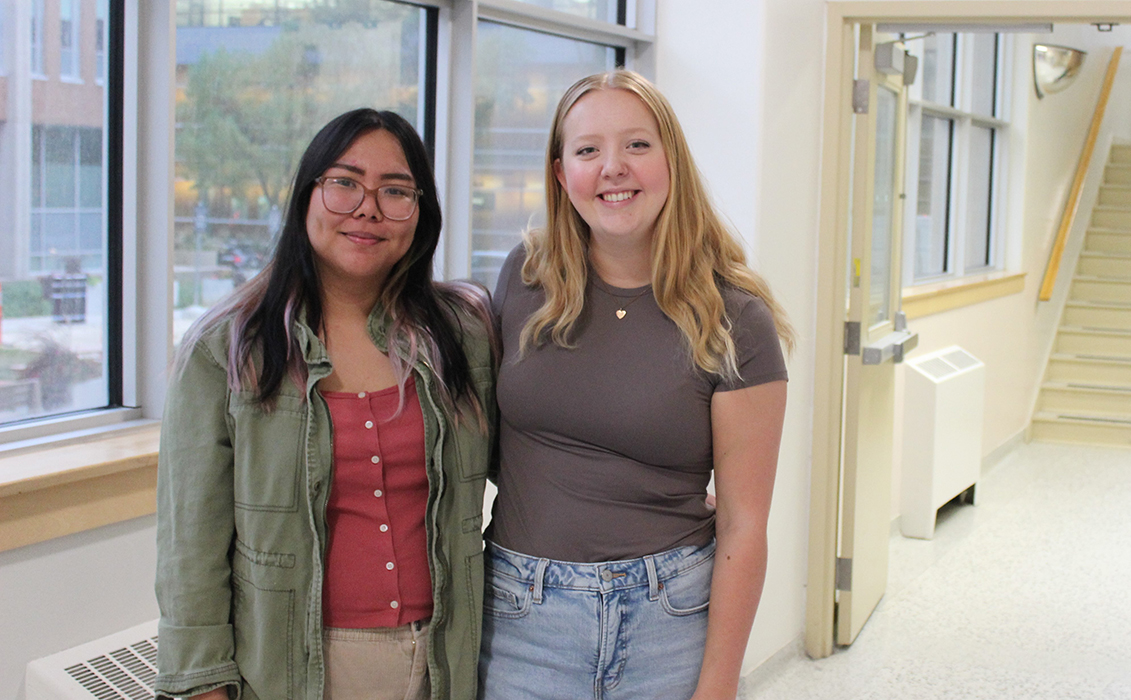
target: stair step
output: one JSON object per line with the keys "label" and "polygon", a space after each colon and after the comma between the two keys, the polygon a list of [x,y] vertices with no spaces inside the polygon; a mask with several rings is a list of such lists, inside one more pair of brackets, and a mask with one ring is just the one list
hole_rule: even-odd
{"label": "stair step", "polygon": [[1039,406],[1042,411],[1066,413],[1100,413],[1105,415],[1124,416],[1131,422],[1131,386],[1120,386],[1075,382],[1047,382],[1042,385],[1039,400]]}
{"label": "stair step", "polygon": [[1062,325],[1058,330],[1055,344],[1057,353],[1084,356],[1090,359],[1100,358],[1131,361],[1131,333],[1117,330],[1066,325]]}
{"label": "stair step", "polygon": [[1131,304],[1131,278],[1107,278],[1091,276],[1076,275],[1073,282],[1070,297],[1073,301],[1096,302],[1118,302]]}
{"label": "stair step", "polygon": [[1070,326],[1077,326],[1092,329],[1106,329],[1124,331],[1131,331],[1131,304],[1121,304],[1117,302],[1086,302],[1068,301],[1065,307],[1062,324]]}
{"label": "stair step", "polygon": [[1108,415],[1098,413],[1041,411],[1034,416],[1032,424],[1032,438],[1041,441],[1062,442],[1080,444],[1131,447],[1131,416]]}
{"label": "stair step", "polygon": [[1131,227],[1131,207],[1115,205],[1096,205],[1093,209],[1092,214],[1091,225],[1096,228],[1103,228],[1119,230],[1126,230]]}
{"label": "stair step", "polygon": [[1110,163],[1105,167],[1104,184],[1126,185],[1131,184],[1131,164],[1114,163]]}
{"label": "stair step", "polygon": [[1114,143],[1111,147],[1109,154],[1109,162],[1114,163],[1118,163],[1131,164],[1131,144]]}
{"label": "stair step", "polygon": [[1088,230],[1085,242],[1085,250],[1089,252],[1131,254],[1131,225],[1125,230],[1100,227],[1093,227]]}
{"label": "stair step", "polygon": [[1106,184],[1101,186],[1099,194],[1098,203],[1105,206],[1131,206],[1131,185],[1118,185]]}
{"label": "stair step", "polygon": [[1095,275],[1109,277],[1131,277],[1131,254],[1126,255],[1114,253],[1104,253],[1083,251],[1080,256],[1077,270],[1078,274]]}
{"label": "stair step", "polygon": [[1055,382],[1113,385],[1131,385],[1131,356],[1124,358],[1105,355],[1095,355],[1084,353],[1056,352],[1050,358],[1046,374],[1046,381]]}

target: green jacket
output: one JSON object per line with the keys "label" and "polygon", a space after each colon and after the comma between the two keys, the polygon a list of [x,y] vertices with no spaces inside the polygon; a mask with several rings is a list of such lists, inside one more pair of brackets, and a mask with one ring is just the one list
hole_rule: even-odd
{"label": "green jacket", "polygon": [[[243,700],[320,700],[323,691],[322,592],[326,535],[325,513],[332,476],[332,428],[328,408],[314,386],[332,371],[329,359],[317,335],[300,322],[294,327],[310,374],[304,391],[285,379],[272,412],[264,412],[250,392],[232,392],[227,385],[228,322],[221,322],[204,334],[171,380],[162,426],[158,475],[158,553],[156,590],[160,609],[157,696],[186,696],[229,684]],[[433,700],[474,700],[477,689],[477,663],[481,625],[483,557],[482,524],[483,495],[496,419],[493,364],[483,323],[464,317],[464,348],[491,430],[483,433],[473,417],[456,424],[442,411],[432,370],[422,361],[413,369],[423,414],[429,490],[426,524],[434,606],[430,629],[428,664]],[[369,332],[376,346],[387,352],[387,319],[377,310],[369,319]]]}

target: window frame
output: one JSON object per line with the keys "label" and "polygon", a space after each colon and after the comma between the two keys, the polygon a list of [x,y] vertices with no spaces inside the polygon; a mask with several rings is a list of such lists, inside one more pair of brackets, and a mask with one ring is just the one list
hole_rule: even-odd
{"label": "window frame", "polygon": [[[107,253],[107,262],[117,260],[117,282],[107,279],[109,300],[120,310],[109,333],[120,338],[109,364],[117,386],[109,394],[118,400],[106,408],[0,426],[0,453],[38,448],[158,421],[162,412],[167,374],[172,357],[172,291],[175,94],[175,3],[129,3],[124,0],[109,0],[107,8],[107,93],[119,95],[116,120],[108,119],[107,144],[118,155],[108,168],[107,197],[116,197],[120,204],[107,210],[119,235]],[[623,48],[626,66],[654,79],[655,0],[625,0],[624,25],[614,25],[512,0],[415,0],[406,3],[438,10],[438,19],[427,40],[434,42],[436,59],[428,72],[432,99],[434,138],[427,139],[434,147],[434,164],[446,229],[435,258],[438,278],[469,277],[471,257],[475,26],[483,19],[550,34]]]}
{"label": "window frame", "polygon": [[135,261],[126,261],[127,240],[137,241],[136,226],[127,210],[127,186],[138,187],[138,178],[130,176],[125,165],[137,147],[126,148],[127,114],[137,113],[137,89],[127,91],[127,69],[130,64],[128,54],[137,48],[127,43],[127,25],[137,27],[136,14],[128,9],[126,0],[109,0],[107,7],[107,51],[106,120],[104,128],[103,149],[106,178],[104,182],[106,295],[105,378],[107,385],[107,402],[105,406],[11,422],[0,426],[0,454],[52,442],[59,434],[68,436],[94,434],[126,424],[133,425],[144,416],[136,396],[137,378],[126,374],[127,356],[134,357],[136,353],[127,351],[125,318],[136,319],[140,310],[136,295],[126,289],[125,281],[138,273]]}
{"label": "window frame", "polygon": [[[1000,32],[996,38],[994,89],[994,116],[972,112],[972,102],[974,34],[958,34],[953,67],[953,106],[922,100],[914,86],[908,104],[908,146],[906,150],[905,191],[908,203],[917,203],[919,191],[920,141],[923,118],[929,116],[952,121],[951,140],[948,161],[944,271],[918,274],[915,268],[917,233],[916,224],[917,206],[906,206],[904,213],[904,230],[910,245],[904,245],[903,287],[915,287],[1000,272],[1006,268],[1007,211],[1010,191],[1003,185],[1008,169],[1008,144],[1010,140],[1011,77],[1009,67],[1013,51],[1013,36]],[[971,134],[975,128],[988,128],[991,134],[987,234],[987,257],[990,261],[985,265],[967,265],[966,256],[970,233],[967,228],[971,166]]]}

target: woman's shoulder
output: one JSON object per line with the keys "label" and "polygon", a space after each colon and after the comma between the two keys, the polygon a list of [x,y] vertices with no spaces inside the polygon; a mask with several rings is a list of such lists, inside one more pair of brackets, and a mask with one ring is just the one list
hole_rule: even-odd
{"label": "woman's shoulder", "polygon": [[444,305],[448,310],[451,321],[459,332],[463,348],[473,366],[482,357],[484,365],[490,362],[491,334],[493,330],[490,295],[486,288],[475,282],[459,280],[446,282],[436,286],[448,303]]}
{"label": "woman's shoulder", "polygon": [[776,337],[777,333],[772,311],[763,299],[749,291],[729,284],[720,284],[720,292],[723,298],[726,314],[736,332],[754,334],[768,334]]}
{"label": "woman's shoulder", "polygon": [[192,323],[183,336],[177,354],[183,359],[193,356],[207,357],[220,366],[225,366],[231,340],[231,326],[233,322],[233,314],[207,312]]}

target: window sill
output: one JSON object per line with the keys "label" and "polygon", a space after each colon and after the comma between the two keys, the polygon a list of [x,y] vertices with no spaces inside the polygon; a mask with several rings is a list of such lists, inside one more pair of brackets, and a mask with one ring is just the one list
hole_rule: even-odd
{"label": "window sill", "polygon": [[1024,290],[1026,273],[995,272],[989,274],[969,277],[937,283],[904,288],[902,295],[902,309],[909,320],[984,302],[997,298],[1019,293]]}
{"label": "window sill", "polygon": [[0,552],[154,513],[156,502],[156,479],[159,423],[147,422],[139,426],[93,437],[88,440],[0,457]]}

